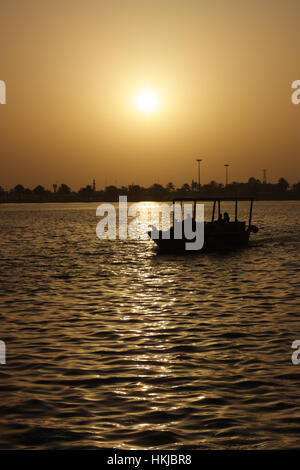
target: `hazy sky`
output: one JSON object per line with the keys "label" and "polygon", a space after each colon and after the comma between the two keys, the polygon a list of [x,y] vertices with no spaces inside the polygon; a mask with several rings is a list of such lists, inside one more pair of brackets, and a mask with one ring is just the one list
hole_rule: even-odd
{"label": "hazy sky", "polygon": [[[31,187],[41,184],[49,188],[55,183],[66,183],[76,189],[90,183],[95,177],[98,189],[107,184],[127,185],[133,183],[147,185],[172,181],[177,185],[197,178],[195,158],[202,158],[202,182],[224,181],[225,174],[224,163],[230,163],[230,180],[245,181],[251,176],[262,179],[262,168],[268,169],[268,179],[275,182],[282,175],[291,182],[299,181],[300,127],[300,105],[296,106],[291,103],[291,83],[300,78],[300,55],[299,0],[94,0],[1,0],[0,50],[1,54],[0,79],[7,83],[7,105],[0,105],[1,167],[0,186],[11,187],[19,183]],[[146,85],[161,95],[161,108],[151,114],[144,114],[133,106],[133,95]]]}

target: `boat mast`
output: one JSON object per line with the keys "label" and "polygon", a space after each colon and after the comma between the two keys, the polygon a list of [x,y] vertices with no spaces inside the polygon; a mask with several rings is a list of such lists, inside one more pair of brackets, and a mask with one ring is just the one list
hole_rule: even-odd
{"label": "boat mast", "polygon": [[221,212],[221,208],[220,199],[218,199],[218,218],[220,219]]}
{"label": "boat mast", "polygon": [[249,227],[250,229],[252,219],[253,203],[253,199],[251,199],[250,207],[249,220]]}
{"label": "boat mast", "polygon": [[211,222],[214,222],[215,212],[216,204],[216,200],[214,200],[213,209],[212,213],[212,217]]}

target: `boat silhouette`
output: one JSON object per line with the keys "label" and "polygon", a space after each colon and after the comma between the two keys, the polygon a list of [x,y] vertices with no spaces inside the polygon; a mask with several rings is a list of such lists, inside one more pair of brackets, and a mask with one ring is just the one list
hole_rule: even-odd
{"label": "boat silhouette", "polygon": [[[232,198],[228,197],[218,198],[182,198],[173,200],[173,208],[176,203],[180,203],[181,207],[188,202],[193,204],[193,212],[192,221],[193,233],[197,228],[197,224],[202,222],[196,222],[196,210],[197,202],[213,202],[212,214],[210,222],[204,222],[204,236],[203,247],[194,251],[210,251],[229,250],[248,246],[250,234],[259,232],[257,226],[252,225],[252,218],[254,198]],[[159,230],[152,226],[152,230],[148,232],[149,237],[155,242],[160,252],[182,252],[189,251],[187,248],[187,243],[192,243],[193,239],[187,238],[183,229],[182,235],[179,239],[174,227],[177,222],[175,219],[173,210],[173,224],[167,231]],[[249,201],[250,205],[248,223],[238,220],[238,205],[239,201]],[[230,201],[235,203],[235,212],[234,221],[230,221],[228,214],[225,211],[223,219],[221,211],[221,202]],[[185,224],[186,219],[179,223]]]}

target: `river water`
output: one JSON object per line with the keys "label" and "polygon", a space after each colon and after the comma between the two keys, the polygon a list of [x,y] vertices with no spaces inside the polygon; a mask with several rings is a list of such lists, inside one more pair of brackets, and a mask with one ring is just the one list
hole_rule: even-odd
{"label": "river water", "polygon": [[[259,202],[255,204],[253,221],[261,230],[252,236],[251,247],[228,254],[157,255],[152,240],[99,240],[95,233],[97,204],[9,204],[0,206],[1,231],[0,246],[1,259],[0,338],[6,345],[6,364],[0,364],[0,449],[19,449],[119,448],[126,449],[261,449],[300,447],[300,366],[291,364],[292,342],[300,338],[300,203],[291,202]],[[240,214],[242,220],[247,211],[243,202]]]}

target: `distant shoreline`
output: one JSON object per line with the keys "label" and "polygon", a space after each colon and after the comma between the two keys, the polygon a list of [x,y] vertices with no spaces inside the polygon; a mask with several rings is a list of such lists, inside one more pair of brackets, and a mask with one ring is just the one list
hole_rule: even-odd
{"label": "distant shoreline", "polygon": [[263,201],[300,200],[300,182],[290,185],[284,178],[280,178],[277,183],[266,183],[252,177],[245,183],[233,182],[226,185],[212,181],[208,184],[200,185],[193,181],[191,184],[185,183],[180,187],[176,188],[174,184],[170,182],[164,186],[155,182],[149,187],[145,187],[135,184],[119,187],[112,185],[106,186],[105,189],[97,190],[95,180],[92,185],[88,185],[82,188],[77,191],[73,191],[67,184],[53,184],[53,190],[46,189],[40,184],[33,189],[26,188],[21,184],[16,185],[13,189],[7,190],[0,186],[0,203],[35,203],[58,202],[118,202],[120,196],[126,196],[129,202],[154,201],[158,202],[169,201],[188,197],[193,198],[201,197],[206,198],[221,198],[225,197],[238,198],[248,197]]}
{"label": "distant shoreline", "polygon": [[[1,205],[10,204],[55,204],[59,203],[63,204],[67,203],[71,204],[78,203],[111,203],[118,203],[118,200],[112,199],[96,199],[94,200],[67,200],[33,201],[1,201],[0,203]],[[300,201],[300,197],[296,198],[260,198],[254,197],[254,201],[269,202],[283,201],[290,202],[296,202]],[[145,202],[149,202],[172,203],[172,199],[168,199],[164,200],[160,199],[132,199],[128,198],[128,203]],[[194,196],[186,195],[181,198],[187,197],[191,198],[195,197],[196,200],[198,196]],[[209,196],[212,198],[218,198],[222,199],[222,196]],[[233,196],[231,197],[239,199],[239,197],[239,196]],[[241,198],[245,196],[240,196]]]}

